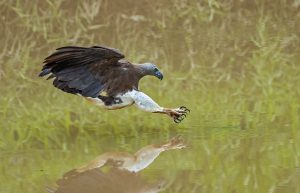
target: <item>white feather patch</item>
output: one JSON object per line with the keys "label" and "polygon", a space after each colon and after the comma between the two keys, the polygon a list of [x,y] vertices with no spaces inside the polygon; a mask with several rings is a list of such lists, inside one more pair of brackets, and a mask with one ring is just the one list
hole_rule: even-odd
{"label": "white feather patch", "polygon": [[149,112],[158,112],[163,110],[163,108],[161,107],[153,100],[147,95],[142,92],[136,90],[132,90],[124,94],[130,96],[134,101],[136,105],[136,106],[142,110]]}

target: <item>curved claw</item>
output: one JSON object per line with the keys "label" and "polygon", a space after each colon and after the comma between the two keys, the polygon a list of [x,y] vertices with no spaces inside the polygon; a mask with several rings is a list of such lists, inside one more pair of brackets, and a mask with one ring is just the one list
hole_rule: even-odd
{"label": "curved claw", "polygon": [[184,109],[188,109],[184,106],[180,106],[179,109],[186,110]]}
{"label": "curved claw", "polygon": [[183,106],[182,106],[178,109],[180,109],[186,112],[190,112],[190,111],[187,107]]}
{"label": "curved claw", "polygon": [[182,121],[186,118],[186,114],[183,114],[179,116],[175,118],[174,119],[175,124],[176,123],[180,123]]}
{"label": "curved claw", "polygon": [[180,123],[182,121],[177,118],[174,118],[174,122],[176,123]]}

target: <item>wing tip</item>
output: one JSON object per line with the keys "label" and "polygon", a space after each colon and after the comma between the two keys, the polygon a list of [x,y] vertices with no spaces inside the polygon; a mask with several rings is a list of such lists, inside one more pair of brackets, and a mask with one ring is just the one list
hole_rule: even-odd
{"label": "wing tip", "polygon": [[43,77],[51,73],[51,69],[50,68],[46,68],[44,69],[40,72],[38,76],[41,77]]}

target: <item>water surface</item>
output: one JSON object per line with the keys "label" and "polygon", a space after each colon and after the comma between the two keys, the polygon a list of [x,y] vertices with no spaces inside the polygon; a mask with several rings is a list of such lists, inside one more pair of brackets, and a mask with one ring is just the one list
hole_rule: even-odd
{"label": "water surface", "polygon": [[[82,147],[79,142],[74,142],[69,150],[55,149],[36,149],[15,153],[6,152],[1,155],[3,161],[2,168],[5,179],[12,179],[21,186],[17,188],[28,190],[30,189],[42,193],[47,187],[56,188],[58,192],[67,192],[73,188],[79,192],[85,190],[78,188],[81,184],[99,191],[99,186],[108,192],[140,192],[151,189],[155,192],[242,192],[246,191],[251,192],[296,192],[300,190],[298,180],[300,176],[299,163],[300,132],[294,133],[287,129],[281,129],[276,126],[273,130],[255,129],[242,130],[234,127],[212,128],[199,127],[195,128],[184,129],[179,133],[187,144],[187,148],[167,151],[162,153],[146,168],[134,174],[123,170],[116,171],[108,167],[103,169],[93,169],[84,174],[82,178],[78,177],[66,181],[69,171],[86,163],[103,153],[114,151],[133,153],[144,146],[151,144],[159,144],[168,140],[174,134],[169,134],[156,132],[146,133],[136,137],[119,137],[109,136],[94,140],[93,145],[89,147]],[[2,191],[10,189],[11,183],[6,183],[1,187]]]}

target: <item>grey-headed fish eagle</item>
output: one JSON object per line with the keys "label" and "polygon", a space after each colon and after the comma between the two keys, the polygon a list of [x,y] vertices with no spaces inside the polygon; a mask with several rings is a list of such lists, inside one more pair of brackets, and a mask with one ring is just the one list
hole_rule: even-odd
{"label": "grey-headed fish eagle", "polygon": [[67,46],[56,49],[56,51],[44,60],[44,65],[39,76],[42,77],[47,75],[51,75],[46,79],[50,79],[54,78],[53,85],[65,92],[82,96],[95,104],[111,110],[123,108],[134,104],[140,109],[148,112],[165,114],[171,117],[177,123],[181,122],[189,111],[190,110],[183,106],[175,109],[161,107],[157,103],[144,93],[138,90],[139,79],[147,75],[154,76],[161,80],[163,79],[163,75],[155,65],[151,63],[137,64],[133,64],[123,59],[124,55],[119,50],[103,46],[83,47],[71,46]]}

